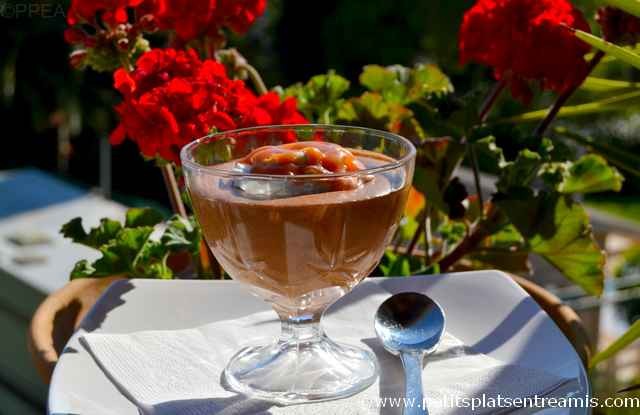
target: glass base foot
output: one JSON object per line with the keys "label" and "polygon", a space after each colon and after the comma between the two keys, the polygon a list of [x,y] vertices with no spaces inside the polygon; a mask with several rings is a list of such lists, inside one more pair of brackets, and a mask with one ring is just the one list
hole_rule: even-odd
{"label": "glass base foot", "polygon": [[241,350],[232,358],[225,370],[224,377],[229,386],[237,392],[259,399],[263,399],[283,404],[293,404],[334,399],[350,396],[364,390],[374,382],[378,373],[376,358],[371,352],[352,346],[335,343],[324,335],[308,341],[280,341],[266,346],[248,347]]}

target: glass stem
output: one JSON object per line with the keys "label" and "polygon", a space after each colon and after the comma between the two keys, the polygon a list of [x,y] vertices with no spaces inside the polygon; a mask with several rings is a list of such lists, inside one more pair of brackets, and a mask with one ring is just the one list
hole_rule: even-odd
{"label": "glass stem", "polygon": [[298,343],[305,343],[319,341],[324,335],[320,322],[322,316],[322,312],[314,314],[310,314],[293,316],[278,312],[281,320],[281,329],[280,342]]}

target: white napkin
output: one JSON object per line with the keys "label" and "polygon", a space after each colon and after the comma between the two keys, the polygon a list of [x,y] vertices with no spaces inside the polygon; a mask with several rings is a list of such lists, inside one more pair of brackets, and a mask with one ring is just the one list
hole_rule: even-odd
{"label": "white napkin", "polygon": [[[404,405],[393,400],[404,396],[404,378],[400,359],[387,353],[376,339],[372,321],[363,321],[365,316],[372,320],[375,310],[389,294],[378,288],[371,288],[365,293],[361,292],[350,301],[343,301],[326,316],[323,325],[329,336],[338,341],[370,348],[377,356],[381,371],[379,380],[366,390],[356,395],[340,400],[284,407],[267,401],[252,399],[224,389],[221,385],[221,374],[231,356],[246,345],[263,343],[278,335],[279,325],[274,312],[262,312],[234,320],[218,322],[192,329],[173,331],[148,331],[129,334],[84,334],[80,340],[115,386],[146,415],[279,414],[400,414]],[[430,415],[498,413],[502,411],[494,407],[481,408],[455,407],[456,398],[460,403],[465,399],[487,397],[520,398],[544,395],[567,387],[572,381],[543,371],[514,365],[506,365],[492,357],[474,352],[451,334],[447,332],[436,354],[429,356],[423,374],[423,381]]]}

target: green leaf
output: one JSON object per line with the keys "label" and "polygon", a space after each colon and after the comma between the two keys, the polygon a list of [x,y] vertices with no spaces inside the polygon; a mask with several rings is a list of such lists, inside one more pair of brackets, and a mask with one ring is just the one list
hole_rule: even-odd
{"label": "green leaf", "polygon": [[184,218],[176,215],[166,222],[161,235],[151,237],[157,225],[162,222],[161,214],[151,209],[130,209],[126,215],[126,228],[118,222],[108,219],[102,219],[99,227],[93,229],[87,234],[82,226],[81,220],[77,218],[63,226],[62,233],[76,242],[85,244],[99,250],[101,257],[92,263],[85,260],[78,262],[71,273],[71,278],[96,277],[124,274],[132,277],[172,279],[173,273],[167,262],[171,253],[188,252],[195,259],[199,254],[201,232],[194,218]]}
{"label": "green leaf", "polygon": [[445,191],[449,185],[453,172],[460,165],[465,153],[465,145],[459,143],[448,137],[436,138],[426,140],[417,147],[418,152],[416,160],[416,168],[414,176],[414,185],[416,189],[423,193],[430,204],[444,213],[449,213],[449,205],[445,199]]}
{"label": "green leaf", "polygon": [[395,254],[390,251],[386,251],[384,256],[381,262],[379,267],[382,272],[384,276],[411,276],[411,266],[409,258],[407,256]]}
{"label": "green leaf", "polygon": [[436,65],[430,64],[426,65],[417,65],[415,66],[411,75],[410,87],[408,95],[409,99],[414,102],[427,96],[435,95],[439,96],[451,93],[455,90],[448,77]]}
{"label": "green leaf", "polygon": [[509,193],[511,188],[527,187],[535,178],[542,163],[542,159],[541,155],[528,149],[525,149],[520,151],[514,161],[504,163],[500,177],[496,185],[499,191],[505,193]]}
{"label": "green leaf", "polygon": [[70,278],[71,280],[79,278],[83,278],[90,277],[94,275],[96,271],[95,269],[88,260],[79,260],[75,265],[70,274]]}
{"label": "green leaf", "polygon": [[297,100],[298,108],[308,119],[323,123],[331,123],[334,121],[338,111],[341,106],[343,101],[341,97],[349,88],[350,82],[346,79],[338,75],[333,71],[329,71],[328,73],[314,76],[305,84],[297,83],[285,89],[283,95],[286,97],[294,96]]}
{"label": "green leaf", "polygon": [[525,246],[525,242],[522,236],[512,223],[505,223],[503,226],[496,230],[497,231],[485,239],[482,246],[488,248],[493,248],[512,251],[517,250],[522,250]]}
{"label": "green leaf", "polygon": [[587,214],[583,207],[568,196],[556,193],[540,192],[536,196],[530,188],[510,189],[509,194],[498,194],[494,199],[499,207],[507,216],[525,240],[529,249],[544,258],[572,281],[580,286],[589,294],[600,295],[602,291],[604,278],[603,271],[605,256],[595,241]]}
{"label": "green leaf", "polygon": [[620,60],[640,69],[640,55],[633,52],[630,49],[619,46],[586,32],[575,29],[571,29],[577,37],[595,48],[600,50],[617,58]]}
{"label": "green leaf", "polygon": [[[411,239],[417,230],[419,226],[419,224],[415,217],[405,216],[401,222],[398,229],[402,240],[407,241]],[[424,235],[420,235],[418,243],[419,242],[423,241]]]}
{"label": "green leaf", "polygon": [[408,73],[408,68],[398,67],[394,70],[391,67],[387,68],[377,65],[366,65],[359,78],[361,84],[372,91],[379,92],[385,100],[403,103],[406,98],[407,92]]}
{"label": "green leaf", "polygon": [[98,72],[113,72],[117,69],[122,67],[125,60],[129,62],[135,62],[140,55],[150,49],[148,41],[140,35],[135,38],[135,42],[130,42],[131,47],[126,50],[122,51],[118,48],[101,46],[86,48],[87,55],[82,64],[82,68],[89,67]]}
{"label": "green leaf", "polygon": [[[362,96],[350,99],[344,107],[344,111],[349,111],[350,115],[351,116],[345,115],[344,120],[365,119],[369,117],[375,120],[386,120],[389,118],[390,106],[384,99],[382,95],[375,93],[365,92]],[[347,117],[356,117],[351,119]]]}
{"label": "green leaf", "polygon": [[75,218],[63,225],[60,232],[64,237],[72,239],[72,241],[96,249],[107,243],[116,236],[122,227],[120,222],[106,218],[101,219],[99,226],[90,230],[91,231],[87,234],[83,227],[81,218]]}
{"label": "green leaf", "polygon": [[413,68],[409,68],[399,65],[384,67],[377,65],[366,65],[360,77],[360,83],[371,91],[378,92],[383,96],[386,101],[399,103],[405,105],[427,98],[433,95],[443,95],[453,91],[453,87],[448,77],[436,66],[431,64],[427,65],[419,64]]}
{"label": "green leaf", "polygon": [[133,263],[133,269],[132,273],[143,278],[150,278],[169,279],[173,277],[173,271],[168,267],[167,260],[170,253],[170,249],[160,241],[147,239],[140,249]]}
{"label": "green leaf", "polygon": [[466,235],[467,231],[467,227],[461,221],[448,220],[444,219],[442,224],[438,226],[437,233],[442,240],[447,243],[451,246],[454,246],[462,240]]}
{"label": "green leaf", "polygon": [[620,9],[626,11],[626,12],[640,18],[640,1],[636,0],[601,0],[605,3],[609,5]]}
{"label": "green leaf", "polygon": [[166,229],[161,239],[162,243],[174,252],[185,250],[191,253],[192,256],[197,257],[199,253],[201,237],[201,231],[193,216],[188,219],[178,215],[174,215],[167,223]]}
{"label": "green leaf", "polygon": [[637,177],[640,177],[640,157],[628,151],[607,144],[606,141],[597,139],[592,137],[584,136],[568,130],[564,127],[555,127],[554,132],[577,143],[587,147],[592,151],[606,158],[609,162],[620,169]]}
{"label": "green leaf", "polygon": [[594,77],[591,76],[586,78],[582,85],[580,86],[580,90],[592,92],[608,92],[615,91],[619,92],[620,90],[637,89],[640,85],[639,83],[626,81],[614,80],[607,79]]}
{"label": "green leaf", "polygon": [[125,227],[131,228],[135,227],[146,226],[154,226],[163,221],[163,215],[158,211],[152,208],[130,208],[126,213]]}
{"label": "green leaf", "polygon": [[[571,117],[587,115],[613,111],[618,111],[628,109],[629,101],[635,100],[640,98],[640,91],[634,91],[587,103],[570,106],[563,106],[558,113],[557,117]],[[529,112],[511,117],[506,118],[496,121],[496,123],[516,123],[537,121],[547,117],[548,109],[546,109]]]}
{"label": "green leaf", "polygon": [[145,249],[150,249],[147,243],[153,231],[153,227],[142,227],[138,228],[123,228],[116,238],[111,241],[99,249],[103,256],[93,264],[98,276],[111,275],[121,273],[130,273],[130,275],[138,277],[144,277],[143,271],[139,265],[138,262],[145,253]]}
{"label": "green leaf", "polygon": [[594,154],[590,154],[582,157],[577,161],[573,163],[563,163],[562,181],[558,184],[557,189],[560,193],[590,193],[608,191],[620,191],[624,178],[614,167],[609,166],[603,157]]}
{"label": "green leaf", "polygon": [[618,262],[613,271],[614,276],[619,278],[626,276],[640,273],[640,246],[635,246],[625,250],[622,254],[622,260],[615,262]]}
{"label": "green leaf", "polygon": [[592,368],[601,362],[609,359],[628,346],[640,337],[640,320],[637,320],[625,333],[606,348],[593,356],[589,362],[589,367]]}
{"label": "green leaf", "polygon": [[413,111],[399,103],[386,101],[380,93],[374,92],[365,92],[359,97],[352,98],[344,102],[337,115],[337,119],[341,121],[362,126],[390,131],[404,136],[415,141],[420,141],[426,136],[419,123],[415,120]]}
{"label": "green leaf", "polygon": [[78,243],[83,244],[87,239],[88,235],[84,229],[82,222],[82,218],[76,217],[71,220],[62,226],[60,232],[65,238],[71,239],[74,243]]}
{"label": "green leaf", "polygon": [[465,257],[473,269],[498,269],[519,274],[529,274],[531,271],[531,265],[529,261],[529,251],[525,241],[514,225],[509,222],[507,217],[503,214],[499,214],[498,219],[491,223],[492,228],[490,228],[491,234],[482,241],[481,245]]}
{"label": "green leaf", "polygon": [[495,170],[499,170],[505,168],[507,164],[503,151],[500,147],[497,146],[495,136],[488,136],[471,143],[476,149],[478,156],[485,156],[485,159],[491,160],[492,165],[491,167]]}
{"label": "green leaf", "polygon": [[466,257],[471,262],[471,266],[474,270],[485,269],[499,269],[502,271],[520,274],[527,274],[531,273],[531,265],[529,261],[529,253],[526,251],[514,251],[491,248],[479,248]]}

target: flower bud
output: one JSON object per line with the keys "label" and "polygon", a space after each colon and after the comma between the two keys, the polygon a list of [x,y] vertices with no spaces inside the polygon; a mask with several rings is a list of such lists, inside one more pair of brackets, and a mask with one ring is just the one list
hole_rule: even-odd
{"label": "flower bud", "polygon": [[146,32],[153,32],[157,30],[158,29],[156,20],[152,14],[148,14],[141,16],[137,24],[140,30]]}
{"label": "flower bud", "polygon": [[75,69],[81,69],[84,65],[88,54],[86,50],[80,49],[82,50],[77,50],[72,52],[69,57],[69,62],[71,66]]}
{"label": "flower bud", "polygon": [[118,48],[120,50],[124,52],[128,50],[129,48],[129,40],[126,38],[121,38],[116,41],[116,45]]}

